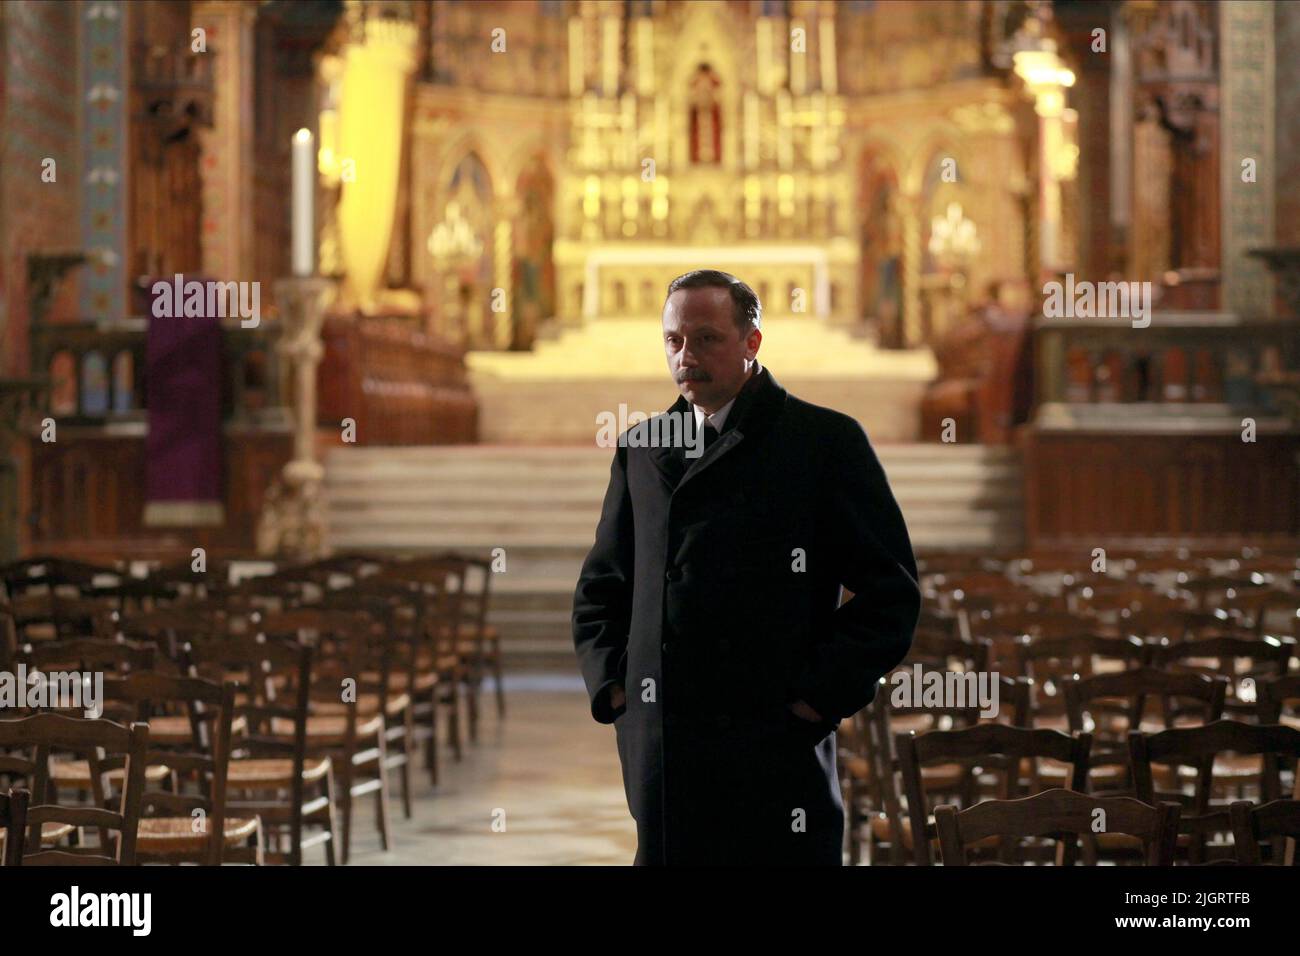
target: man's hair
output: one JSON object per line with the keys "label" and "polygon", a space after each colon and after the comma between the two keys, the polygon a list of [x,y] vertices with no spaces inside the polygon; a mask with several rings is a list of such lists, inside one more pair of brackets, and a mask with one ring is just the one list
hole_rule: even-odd
{"label": "man's hair", "polygon": [[667,298],[680,289],[713,288],[726,288],[730,295],[733,307],[733,317],[742,337],[746,336],[752,330],[761,328],[761,304],[757,295],[751,287],[735,276],[719,270],[702,269],[691,271],[676,278],[669,284]]}

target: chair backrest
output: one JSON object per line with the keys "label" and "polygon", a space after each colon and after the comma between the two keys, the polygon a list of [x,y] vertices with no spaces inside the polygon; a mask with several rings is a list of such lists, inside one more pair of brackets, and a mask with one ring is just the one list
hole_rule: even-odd
{"label": "chair backrest", "polygon": [[[908,802],[908,812],[913,834],[913,853],[917,865],[929,865],[932,861],[930,842],[934,831],[928,820],[929,812],[922,772],[924,766],[940,763],[955,763],[999,774],[1000,798],[1007,799],[1018,797],[1021,764],[1023,760],[1048,759],[1071,765],[1072,787],[1081,791],[1085,786],[1091,736],[1085,733],[1074,736],[1054,730],[987,723],[950,731],[897,734],[895,740],[900,772]],[[1009,849],[1010,841],[1004,841],[1004,846]]]}
{"label": "chair backrest", "polygon": [[[19,719],[0,721],[0,774],[27,776],[29,788],[38,800],[49,791],[49,756],[52,749],[85,754],[93,780],[100,773],[103,763],[116,755],[123,755],[124,781],[117,809],[37,803],[29,805],[27,819],[29,852],[23,861],[28,865],[134,865],[138,822],[141,811],[149,737],[147,723],[133,723],[128,727],[106,719],[73,718],[58,714],[43,713]],[[98,852],[42,849],[42,826],[48,822],[118,831],[114,849],[100,846]],[[30,759],[9,752],[20,749],[34,752]]]}
{"label": "chair backrest", "polygon": [[358,703],[362,694],[374,694],[380,702],[387,700],[395,654],[384,630],[384,621],[376,618],[369,609],[339,609],[315,605],[262,615],[258,624],[260,632],[269,638],[313,644],[314,662],[311,686],[311,699],[323,703],[346,704],[345,746],[350,749],[353,744],[359,713]]}
{"label": "chair backrest", "polygon": [[472,602],[467,603],[465,592],[466,567],[462,559],[438,556],[409,559],[388,564],[373,576],[374,580],[404,582],[419,588],[424,597],[422,612],[425,618],[424,629],[435,650],[453,651],[461,638],[475,636],[472,628],[476,625],[468,619],[468,608],[472,609]]}
{"label": "chair backrest", "polygon": [[1162,638],[1170,642],[1237,633],[1238,628],[1234,620],[1223,611],[1199,611],[1183,608],[1142,608],[1121,615],[1115,625],[1122,633],[1144,639]]}
{"label": "chair backrest", "polygon": [[[1291,642],[1269,637],[1219,636],[1150,646],[1150,664],[1154,667],[1224,676],[1227,680],[1224,712],[1240,719],[1252,718],[1258,713],[1257,685],[1262,680],[1285,676],[1295,645]],[[1184,715],[1179,708],[1170,708],[1165,713],[1171,722]]]}
{"label": "chair backrest", "polygon": [[393,675],[403,674],[406,682],[402,686],[413,689],[419,668],[419,653],[426,640],[421,609],[422,595],[417,587],[401,583],[363,580],[348,588],[325,593],[319,605],[322,609],[367,617],[372,627],[363,652],[367,664],[375,666],[373,672],[380,675],[380,681],[365,681],[358,676],[358,690],[364,682],[370,684],[366,689],[377,693],[391,684]]}
{"label": "chair backrest", "polygon": [[[1071,730],[1077,732],[1087,729],[1084,715],[1106,712],[1121,714],[1129,724],[1116,739],[1126,741],[1128,729],[1138,729],[1148,701],[1152,699],[1169,700],[1186,699],[1200,703],[1198,718],[1204,723],[1221,718],[1228,679],[1196,673],[1172,673],[1145,666],[1128,670],[1069,679],[1063,684]],[[1108,700],[1120,702],[1116,707],[1105,706]]]}
{"label": "chair backrest", "polygon": [[1127,834],[1143,842],[1145,862],[1150,865],[1172,865],[1180,810],[1177,805],[1167,803],[1151,806],[1130,797],[1099,797],[1058,788],[1016,800],[988,800],[963,810],[950,805],[937,806],[935,815],[944,866],[968,866],[967,849],[973,843],[996,836],[1019,838],[1032,837],[1050,837],[1062,841],[1064,837],[1101,832]]}
{"label": "chair backrest", "polygon": [[[1266,755],[1260,786],[1264,801],[1281,797],[1280,763],[1286,760],[1293,774],[1300,759],[1300,730],[1280,725],[1262,725],[1226,719],[1221,719],[1199,726],[1174,728],[1152,734],[1130,731],[1129,745],[1137,797],[1149,803],[1157,799],[1179,800],[1181,794],[1156,792],[1151,771],[1151,763],[1175,767],[1188,766],[1196,769],[1197,775],[1193,796],[1185,808],[1197,816],[1210,813],[1214,762],[1219,754]],[[1225,805],[1222,823],[1227,824]],[[1184,814],[1184,822],[1193,819]]]}
{"label": "chair backrest", "polygon": [[214,639],[217,635],[213,605],[206,603],[186,603],[140,611],[111,612],[104,626],[114,637],[155,644],[162,656],[169,660],[178,660],[180,647],[187,641]]}
{"label": "chair backrest", "polygon": [[1272,841],[1273,852],[1270,862],[1277,865],[1300,866],[1300,853],[1296,853],[1296,844],[1300,837],[1300,799],[1279,799],[1258,806],[1248,801],[1236,801],[1230,807],[1229,812],[1238,862],[1249,865],[1260,865],[1266,862],[1261,847],[1266,841]]}
{"label": "chair backrest", "polygon": [[1090,761],[1091,768],[1107,766],[1130,767],[1128,732],[1139,729],[1149,701],[1157,699],[1165,709],[1164,727],[1170,727],[1168,715],[1171,708],[1184,708],[1178,711],[1187,717],[1192,711],[1179,702],[1194,701],[1200,704],[1199,718],[1202,723],[1217,720],[1222,716],[1227,678],[1191,673],[1171,673],[1148,667],[1065,680],[1064,685],[1068,721],[1071,732],[1092,731],[1094,740]]}
{"label": "chair backrest", "polygon": [[0,866],[21,866],[25,848],[26,832],[26,817],[30,795],[27,790],[19,788],[11,788],[8,793],[0,792],[0,836],[4,836],[3,845],[3,853],[0,857]]}
{"label": "chair backrest", "polygon": [[141,670],[150,670],[154,668],[157,656],[156,647],[150,644],[101,638],[75,638],[64,640],[53,640],[21,645],[14,662],[25,664],[29,672],[34,669],[44,672],[57,671],[103,672],[121,674]]}
{"label": "chair backrest", "polygon": [[1300,636],[1294,633],[1295,622],[1300,611],[1300,597],[1297,593],[1266,587],[1239,590],[1225,597],[1223,606],[1239,625],[1260,637],[1274,628],[1270,623],[1270,615],[1293,636]]}
{"label": "chair backrest", "polygon": [[1106,661],[1124,668],[1140,667],[1147,651],[1141,641],[1133,637],[1118,637],[1106,634],[1085,631],[1062,637],[1024,637],[1013,646],[1019,673],[1032,681],[1031,705],[1034,717],[1059,716],[1065,714],[1064,683],[1075,676],[1090,676]]}
{"label": "chair backrest", "polygon": [[491,582],[493,573],[491,560],[484,557],[453,552],[443,556],[459,565],[461,574],[460,612],[466,628],[461,636],[476,639],[482,638],[485,632],[490,601]]}
{"label": "chair backrest", "polygon": [[[148,764],[166,766],[170,771],[172,789],[149,789],[147,776],[141,816],[191,817],[210,840],[202,861],[219,866],[223,858],[228,764],[232,748],[232,725],[236,684],[151,672],[138,672],[104,681],[105,698],[135,706],[138,719],[147,722],[154,713],[181,708],[189,715],[194,732],[191,746],[151,747],[146,756]],[[104,799],[100,777],[92,778],[97,801]],[[100,769],[114,769],[121,759],[103,761]]]}

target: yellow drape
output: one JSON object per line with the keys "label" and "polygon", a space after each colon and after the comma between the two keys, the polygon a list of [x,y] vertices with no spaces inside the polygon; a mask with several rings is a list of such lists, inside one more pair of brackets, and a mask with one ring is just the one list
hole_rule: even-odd
{"label": "yellow drape", "polygon": [[400,166],[407,77],[414,66],[415,26],[409,23],[379,20],[366,23],[364,42],[349,44],[345,52],[340,104],[340,161],[354,161],[355,178],[342,181],[338,220],[345,276],[345,298],[365,310],[372,306],[380,286],[394,221]]}

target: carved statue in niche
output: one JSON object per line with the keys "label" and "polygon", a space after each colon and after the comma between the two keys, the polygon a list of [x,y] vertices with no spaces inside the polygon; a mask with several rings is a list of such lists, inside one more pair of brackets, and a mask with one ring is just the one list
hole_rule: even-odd
{"label": "carved statue in niche", "polygon": [[551,213],[554,191],[553,179],[540,164],[522,172],[516,187],[520,202],[520,215],[514,230],[513,294],[512,305],[514,316],[510,346],[511,350],[528,350],[532,348],[539,324],[555,314],[555,280],[552,253],[554,226]]}
{"label": "carved statue in niche", "polygon": [[721,85],[721,80],[711,66],[701,62],[690,82],[689,113],[690,161],[695,164],[718,164],[721,159],[721,110],[717,91]]}
{"label": "carved statue in niche", "polygon": [[861,299],[864,317],[877,324],[879,343],[887,347],[899,347],[904,343],[901,325],[902,307],[902,229],[897,186],[892,174],[869,160],[863,180],[864,213],[861,240]]}
{"label": "carved statue in niche", "polygon": [[[1220,264],[1219,79],[1215,54],[1217,42],[1213,13],[1207,6],[1182,0],[1172,0],[1155,8],[1153,18],[1143,25],[1139,19],[1137,57],[1140,94],[1135,171],[1135,201],[1143,204],[1142,182],[1163,179],[1168,203],[1163,225],[1166,269],[1179,271],[1180,279],[1170,303],[1174,308],[1215,307]],[[1142,126],[1157,121],[1164,135],[1159,147],[1152,151],[1154,136]],[[1156,211],[1138,209],[1138,218]],[[1143,273],[1159,279],[1161,274]]]}

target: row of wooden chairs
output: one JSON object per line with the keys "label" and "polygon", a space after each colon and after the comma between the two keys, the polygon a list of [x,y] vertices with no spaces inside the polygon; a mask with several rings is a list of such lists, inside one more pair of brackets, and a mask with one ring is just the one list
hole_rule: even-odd
{"label": "row of wooden chairs", "polygon": [[[1078,735],[1093,731],[1102,732],[1101,746],[1089,741],[1088,772],[1096,771],[1110,793],[1135,792],[1128,770],[1132,763],[1122,728],[1152,732],[1185,721],[1214,721],[1223,715],[1232,681],[1213,670],[1171,671],[1178,662],[1238,654],[1257,658],[1256,677],[1249,686],[1256,701],[1236,699],[1230,715],[1267,724],[1285,720],[1300,725],[1293,713],[1283,714],[1283,704],[1300,698],[1300,675],[1286,674],[1292,646],[1284,641],[1218,641],[1146,645],[1137,640],[1082,636],[1075,639],[1025,640],[1017,646],[1024,662],[1063,662],[1066,666],[1057,673],[1029,668],[1031,676],[1000,676],[1002,710],[1016,726],[1031,726]],[[889,727],[888,683],[886,679],[873,705],[850,724],[841,749],[841,766],[849,809],[850,858],[857,863],[863,849],[862,823],[870,819],[871,860],[885,847],[894,862],[900,862],[929,845],[911,840],[901,808],[901,788],[891,791],[902,763]],[[955,675],[987,673],[992,646],[988,641],[967,641],[942,633],[921,634],[904,669],[924,661],[929,668]],[[1124,670],[1079,676],[1080,662],[1107,651]],[[965,787],[962,804],[971,804],[971,781],[947,766],[927,786]],[[928,707],[918,730],[937,728],[939,719],[964,718],[974,724],[976,714]],[[1045,778],[1034,772],[1034,784],[1067,781],[1060,772]],[[1237,770],[1235,783],[1243,783],[1252,777]],[[1054,682],[1052,696],[1042,691]],[[916,805],[914,787],[908,805]]]}
{"label": "row of wooden chairs", "polygon": [[[388,848],[388,771],[401,773],[403,808],[410,817],[410,771],[418,718],[425,727],[426,755],[436,782],[437,713],[450,700],[455,724],[455,685],[494,670],[499,714],[504,714],[499,639],[486,625],[487,563],[454,555],[442,559],[396,562],[354,557],[293,568],[231,588],[210,584],[188,598],[146,607],[101,609],[94,621],[99,633],[112,632],[114,639],[48,640],[23,647],[23,657],[37,667],[70,660],[134,677],[151,676],[153,666],[188,674],[213,664],[218,679],[229,679],[237,664],[244,664],[235,719],[244,725],[229,772],[229,808],[242,821],[258,821],[248,836],[249,859],[260,862],[262,825],[279,835],[277,858],[296,864],[308,846],[323,842],[330,863],[339,844],[344,863],[349,856],[353,802],[372,793],[382,845]],[[109,778],[61,762],[36,792],[64,785],[80,789]],[[463,588],[467,567],[482,571],[480,597],[465,609],[447,606],[449,575]],[[187,715],[161,712],[148,715],[174,745],[196,729]],[[304,672],[277,652],[290,645],[315,658]],[[241,663],[224,658],[241,639],[255,651]],[[476,732],[477,712],[470,708],[471,735]],[[193,843],[176,830],[174,844]],[[466,657],[480,673],[470,675]],[[452,737],[459,758],[459,733]],[[52,638],[68,633],[56,626]]]}

